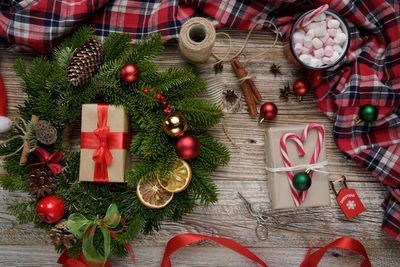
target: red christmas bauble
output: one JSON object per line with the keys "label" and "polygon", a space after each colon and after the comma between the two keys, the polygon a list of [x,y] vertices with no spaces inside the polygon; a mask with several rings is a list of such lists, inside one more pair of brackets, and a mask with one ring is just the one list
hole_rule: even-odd
{"label": "red christmas bauble", "polygon": [[188,160],[195,158],[198,154],[200,150],[200,144],[197,138],[193,136],[189,135],[185,135],[178,140],[175,146],[176,153],[177,153],[179,157],[183,159]]}
{"label": "red christmas bauble", "polygon": [[293,85],[293,89],[294,93],[298,96],[298,101],[301,101],[303,96],[307,94],[308,93],[310,88],[310,84],[306,79],[302,78],[300,78],[295,81]]}
{"label": "red christmas bauble", "polygon": [[120,72],[122,80],[128,83],[132,83],[136,81],[139,78],[140,72],[137,66],[133,64],[127,63],[129,64],[126,64],[122,67]]}
{"label": "red christmas bauble", "polygon": [[64,214],[65,212],[65,204],[63,200],[53,195],[44,198],[39,201],[36,211],[38,216],[44,221],[48,223],[54,223],[60,220]]}
{"label": "red christmas bauble", "polygon": [[276,105],[272,102],[265,102],[260,108],[260,116],[265,119],[270,120],[276,117],[277,113],[278,113],[278,109]]}

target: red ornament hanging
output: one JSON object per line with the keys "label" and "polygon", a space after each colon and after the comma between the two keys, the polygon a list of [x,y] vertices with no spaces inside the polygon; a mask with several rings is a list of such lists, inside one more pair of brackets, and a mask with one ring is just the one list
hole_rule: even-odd
{"label": "red ornament hanging", "polygon": [[54,223],[60,220],[64,214],[65,212],[65,204],[63,200],[53,195],[44,198],[40,200],[37,206],[36,212],[40,219],[48,223]]}
{"label": "red ornament hanging", "polygon": [[183,159],[188,160],[195,158],[198,154],[200,150],[200,144],[197,138],[193,136],[189,135],[185,135],[178,140],[175,146],[176,153],[177,153],[179,157]]}
{"label": "red ornament hanging", "polygon": [[122,80],[128,83],[132,83],[138,80],[140,73],[139,69],[136,65],[128,63],[129,64],[126,64],[122,67],[120,72]]}
{"label": "red ornament hanging", "polygon": [[293,90],[294,92],[297,96],[297,101],[302,101],[303,96],[307,94],[308,93],[310,88],[310,84],[306,79],[302,78],[300,78],[295,81],[293,85]]}
{"label": "red ornament hanging", "polygon": [[265,119],[268,120],[275,118],[278,112],[278,109],[276,105],[272,102],[265,102],[260,108],[260,114],[258,122],[261,124]]}

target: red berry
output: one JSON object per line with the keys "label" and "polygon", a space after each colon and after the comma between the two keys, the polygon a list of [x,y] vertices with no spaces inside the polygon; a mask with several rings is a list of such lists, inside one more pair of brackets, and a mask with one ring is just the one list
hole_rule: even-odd
{"label": "red berry", "polygon": [[165,105],[167,104],[166,101],[163,101],[162,104]]}
{"label": "red berry", "polygon": [[162,97],[163,96],[159,93],[157,93],[156,96],[157,99],[161,99]]}
{"label": "red berry", "polygon": [[171,104],[169,104],[168,103],[167,108],[170,108],[171,106]]}
{"label": "red berry", "polygon": [[146,88],[144,91],[144,93],[149,93],[150,91],[150,90]]}

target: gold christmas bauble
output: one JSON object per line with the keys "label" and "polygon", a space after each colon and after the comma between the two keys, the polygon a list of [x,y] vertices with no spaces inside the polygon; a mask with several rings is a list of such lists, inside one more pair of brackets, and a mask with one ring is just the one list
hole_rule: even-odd
{"label": "gold christmas bauble", "polygon": [[164,130],[169,136],[174,137],[178,137],[182,136],[187,129],[187,123],[185,118],[182,114],[178,113],[172,113],[165,117],[165,118],[163,122],[163,128]]}

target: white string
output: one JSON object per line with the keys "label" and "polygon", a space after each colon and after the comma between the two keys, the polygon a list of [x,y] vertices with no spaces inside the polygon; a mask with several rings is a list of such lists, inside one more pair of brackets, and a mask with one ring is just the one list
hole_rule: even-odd
{"label": "white string", "polygon": [[323,171],[319,169],[323,168],[329,164],[329,162],[327,161],[322,161],[324,162],[320,162],[313,164],[303,164],[290,167],[280,167],[276,168],[270,167],[265,167],[267,171],[272,172],[284,172],[291,171],[302,170],[306,169],[307,171],[310,170],[317,172],[325,173],[329,174],[329,172]]}

